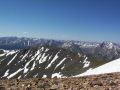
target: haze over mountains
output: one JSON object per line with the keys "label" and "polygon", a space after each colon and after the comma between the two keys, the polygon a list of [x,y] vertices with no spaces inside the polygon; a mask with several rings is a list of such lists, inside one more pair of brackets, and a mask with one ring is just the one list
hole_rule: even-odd
{"label": "haze over mountains", "polygon": [[108,42],[101,42],[103,43],[97,42],[86,42],[82,41],[66,40],[59,40],[43,39],[32,38],[28,38],[22,37],[24,38],[12,37],[1,37],[0,40],[0,49],[10,50],[14,50],[23,49],[35,46],[43,46],[45,45],[50,46],[63,48],[68,49],[72,51],[80,52],[88,54],[93,54],[98,56],[100,55],[101,57],[101,55],[105,57],[106,58],[112,59],[110,60],[117,59],[119,56],[120,58],[120,44],[116,43]]}

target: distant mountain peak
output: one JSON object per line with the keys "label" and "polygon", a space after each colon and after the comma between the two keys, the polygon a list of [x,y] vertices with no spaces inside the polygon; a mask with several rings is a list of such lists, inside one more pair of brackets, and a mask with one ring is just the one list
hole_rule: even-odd
{"label": "distant mountain peak", "polygon": [[114,43],[110,42],[106,42],[108,41],[104,42],[101,44],[101,47],[111,49],[114,47]]}
{"label": "distant mountain peak", "polygon": [[80,53],[78,52],[82,53],[80,52],[87,54],[92,54],[98,56],[102,56],[103,58],[103,56],[112,60],[115,59],[119,58],[120,56],[120,44],[109,42],[101,42],[103,43],[97,42],[86,42],[82,41],[68,40],[60,40],[44,39],[30,38],[22,37],[24,38],[12,37],[4,37],[2,38],[1,36],[0,41],[0,49],[13,50],[18,50],[28,48],[35,46],[39,46],[46,45],[56,47],[67,49],[72,50],[70,51],[74,51]]}

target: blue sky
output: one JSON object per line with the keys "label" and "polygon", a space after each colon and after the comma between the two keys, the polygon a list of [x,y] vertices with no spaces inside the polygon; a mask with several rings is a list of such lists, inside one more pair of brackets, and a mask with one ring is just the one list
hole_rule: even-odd
{"label": "blue sky", "polygon": [[120,28],[120,0],[0,0],[0,36],[15,36],[24,37],[22,36],[31,37],[45,38],[52,39],[78,40],[89,41],[110,41],[119,42]]}

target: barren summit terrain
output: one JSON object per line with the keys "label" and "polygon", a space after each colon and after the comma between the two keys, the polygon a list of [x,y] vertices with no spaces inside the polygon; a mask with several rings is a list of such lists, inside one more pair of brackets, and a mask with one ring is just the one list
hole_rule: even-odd
{"label": "barren summit terrain", "polygon": [[74,77],[64,78],[52,78],[54,79],[46,78],[38,78],[22,79],[18,79],[4,80],[0,80],[0,90],[120,90],[120,73],[110,73],[110,74],[94,75],[90,76],[80,77],[72,78]]}

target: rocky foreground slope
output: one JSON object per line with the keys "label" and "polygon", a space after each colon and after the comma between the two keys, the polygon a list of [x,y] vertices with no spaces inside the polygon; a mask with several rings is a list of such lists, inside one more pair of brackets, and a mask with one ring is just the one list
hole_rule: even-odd
{"label": "rocky foreground slope", "polygon": [[25,79],[21,79],[17,80],[19,79],[5,80],[0,80],[0,90],[120,90],[120,73],[113,73],[109,74],[98,75],[82,77],[72,78],[60,78],[62,79],[54,78],[53,79],[47,78],[37,78]]}

